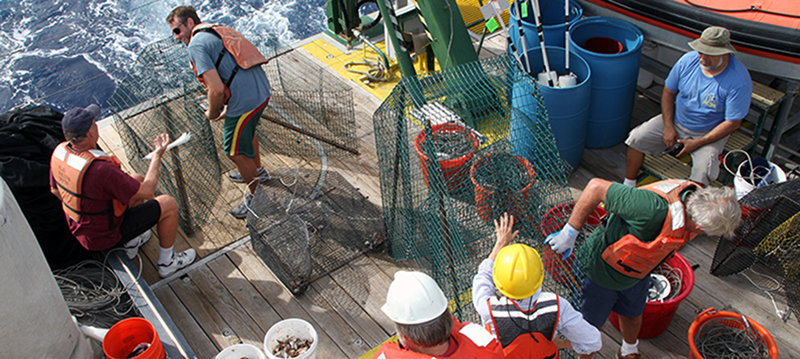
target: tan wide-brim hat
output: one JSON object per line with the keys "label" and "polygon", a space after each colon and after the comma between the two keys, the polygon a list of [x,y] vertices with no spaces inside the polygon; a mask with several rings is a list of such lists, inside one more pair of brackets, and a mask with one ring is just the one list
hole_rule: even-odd
{"label": "tan wide-brim hat", "polygon": [[723,27],[716,26],[712,26],[707,28],[702,32],[701,37],[688,43],[691,48],[705,55],[717,56],[735,52],[735,50],[730,43],[730,34],[729,30]]}

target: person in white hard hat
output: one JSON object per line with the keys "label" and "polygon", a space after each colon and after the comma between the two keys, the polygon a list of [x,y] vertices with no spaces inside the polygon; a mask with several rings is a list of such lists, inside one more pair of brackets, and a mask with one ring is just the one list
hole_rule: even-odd
{"label": "person in white hard hat", "polygon": [[504,358],[502,348],[492,335],[479,325],[470,323],[461,323],[450,314],[447,299],[435,281],[425,273],[420,272],[398,271],[388,290],[386,302],[381,309],[396,325],[398,342],[388,342],[382,345],[374,357],[375,359],[416,358],[422,359],[451,358]]}

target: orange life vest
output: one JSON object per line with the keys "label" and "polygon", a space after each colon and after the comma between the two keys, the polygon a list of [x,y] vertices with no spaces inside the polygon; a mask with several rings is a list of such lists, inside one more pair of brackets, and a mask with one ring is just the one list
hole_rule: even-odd
{"label": "orange life vest", "polygon": [[668,210],[666,218],[661,230],[657,237],[649,242],[642,242],[632,234],[628,234],[606,248],[602,254],[603,261],[620,273],[633,278],[643,279],[655,268],[695,236],[695,235],[685,229],[688,218],[685,207],[680,198],[680,193],[689,188],[702,188],[700,184],[694,182],[682,180],[665,180],[656,182],[640,188],[656,193],[668,202]]}
{"label": "orange life vest", "polygon": [[542,292],[533,307],[528,310],[521,309],[517,303],[505,297],[492,297],[488,299],[490,314],[495,330],[495,334],[503,348],[505,358],[524,359],[549,359],[558,358],[558,349],[552,341],[555,336],[559,315],[558,295],[548,292]]}
{"label": "orange life vest", "polygon": [[[451,332],[451,338],[456,342],[458,346],[455,352],[444,358],[475,359],[503,359],[503,354],[502,348],[492,335],[484,330],[484,328],[479,325],[471,323],[461,323],[453,318],[453,328]],[[435,359],[440,357],[414,352],[405,348],[394,342],[388,342],[382,345],[374,357],[374,359]]]}
{"label": "orange life vest", "polygon": [[122,215],[126,209],[126,205],[116,200],[109,201],[108,209],[98,212],[86,212],[81,210],[81,200],[94,200],[82,194],[82,188],[84,176],[91,163],[98,160],[111,162],[120,167],[120,163],[116,158],[96,149],[78,152],[71,149],[67,142],[62,142],[55,149],[51,158],[51,170],[61,197],[63,210],[74,222],[79,222],[82,216],[91,215],[108,215],[113,228],[113,217]]}
{"label": "orange life vest", "polygon": [[[223,44],[223,50],[219,53],[214,67],[218,69],[225,52],[229,53],[234,57],[236,64],[229,78],[224,82],[225,86],[225,96],[224,103],[227,103],[231,96],[229,87],[233,80],[239,69],[247,69],[269,62],[253,44],[237,31],[227,26],[206,23],[202,23],[195,26],[192,30],[192,36],[202,31],[210,33],[220,38]],[[191,62],[192,69],[197,79],[207,88],[207,85],[202,77],[197,74],[195,64]]]}

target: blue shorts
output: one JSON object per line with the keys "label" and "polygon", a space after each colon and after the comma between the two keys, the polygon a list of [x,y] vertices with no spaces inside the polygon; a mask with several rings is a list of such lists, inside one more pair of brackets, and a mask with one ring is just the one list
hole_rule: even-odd
{"label": "blue shorts", "polygon": [[581,309],[584,319],[594,326],[599,328],[603,325],[610,314],[613,311],[622,316],[631,317],[635,317],[642,314],[646,304],[649,285],[649,281],[647,277],[636,284],[632,287],[621,291],[607,289],[596,284],[586,277],[584,281],[583,290],[583,299],[581,305]]}

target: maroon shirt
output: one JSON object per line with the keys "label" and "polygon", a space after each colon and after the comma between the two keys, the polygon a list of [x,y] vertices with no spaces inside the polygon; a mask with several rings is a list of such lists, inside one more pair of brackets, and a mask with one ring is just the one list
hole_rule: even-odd
{"label": "maroon shirt", "polygon": [[[93,199],[81,199],[81,210],[87,212],[97,212],[109,209],[112,198],[128,205],[131,198],[139,189],[141,185],[139,181],[124,172],[117,166],[111,162],[100,160],[94,160],[84,175],[82,189],[84,195]],[[65,214],[69,228],[82,246],[89,250],[96,251],[109,249],[119,242],[121,238],[119,230],[123,217],[114,216],[112,229],[109,225],[109,215],[83,215],[78,223]],[[50,186],[56,189],[56,184],[51,170],[50,177]]]}

